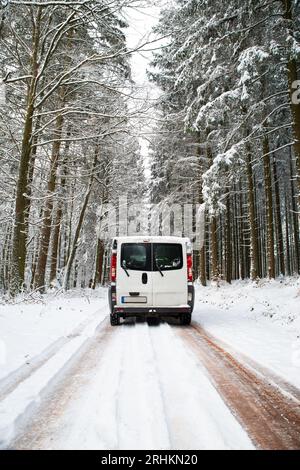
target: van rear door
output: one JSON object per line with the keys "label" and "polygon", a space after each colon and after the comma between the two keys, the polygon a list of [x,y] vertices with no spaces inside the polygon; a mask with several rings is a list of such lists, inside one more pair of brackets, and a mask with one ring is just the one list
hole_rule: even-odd
{"label": "van rear door", "polygon": [[186,252],[186,243],[173,243],[164,242],[160,243],[153,243],[153,256],[152,260],[153,264],[153,306],[180,306],[187,305],[187,275]]}
{"label": "van rear door", "polygon": [[153,305],[153,294],[152,275],[151,268],[152,264],[151,257],[151,244],[146,242],[123,242],[118,244],[117,265],[117,278],[116,287],[117,305],[127,307],[147,307]]}

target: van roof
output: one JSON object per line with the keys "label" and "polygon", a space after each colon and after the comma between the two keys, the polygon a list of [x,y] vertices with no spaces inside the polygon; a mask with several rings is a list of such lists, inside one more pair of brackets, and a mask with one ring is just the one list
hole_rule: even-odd
{"label": "van roof", "polygon": [[142,242],[144,241],[156,243],[160,242],[171,243],[189,243],[190,241],[191,240],[187,237],[167,236],[149,236],[146,235],[142,236],[130,236],[114,237],[113,240],[117,240],[119,242]]}

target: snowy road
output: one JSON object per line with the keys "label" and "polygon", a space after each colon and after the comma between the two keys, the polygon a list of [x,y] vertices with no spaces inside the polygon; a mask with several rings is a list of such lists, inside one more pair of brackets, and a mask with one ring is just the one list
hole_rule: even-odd
{"label": "snowy road", "polygon": [[146,324],[128,323],[113,329],[106,318],[97,328],[94,335],[84,342],[67,363],[59,377],[51,383],[16,429],[16,436],[10,444],[9,448],[26,449],[230,449],[269,448],[300,448],[300,432],[299,391],[282,383],[276,383],[276,377],[270,375],[265,381],[261,370],[252,362],[245,363],[245,358],[235,358],[225,350],[195,324],[190,327],[181,327],[164,323],[157,327],[150,327]]}

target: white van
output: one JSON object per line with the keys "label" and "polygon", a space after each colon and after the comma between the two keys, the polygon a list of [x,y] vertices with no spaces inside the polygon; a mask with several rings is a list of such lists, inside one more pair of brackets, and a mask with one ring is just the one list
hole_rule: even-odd
{"label": "white van", "polygon": [[189,238],[157,236],[144,237],[140,236],[117,237],[113,239],[110,266],[110,276],[109,299],[111,326],[120,324],[120,318],[135,317],[142,319],[147,319],[149,323],[158,323],[161,317],[176,317],[180,319],[180,323],[186,325],[190,323],[194,302],[194,294],[192,264],[192,250]]}

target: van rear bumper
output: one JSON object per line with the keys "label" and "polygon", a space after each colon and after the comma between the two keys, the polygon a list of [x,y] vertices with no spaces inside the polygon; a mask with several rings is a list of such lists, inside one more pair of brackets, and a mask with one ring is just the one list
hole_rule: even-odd
{"label": "van rear bumper", "polygon": [[154,317],[167,316],[172,316],[177,317],[185,313],[192,313],[192,310],[190,306],[184,307],[125,307],[120,307],[114,306],[113,313],[119,316],[124,318],[136,316]]}
{"label": "van rear bumper", "polygon": [[190,314],[193,312],[194,302],[194,288],[193,284],[188,286],[188,291],[191,295],[191,299],[187,305],[181,306],[152,307],[152,306],[143,307],[121,306],[116,305],[115,298],[115,294],[116,290],[115,286],[110,286],[108,294],[109,300],[110,313],[122,318],[129,317],[137,316],[151,317],[170,316],[177,317],[183,314]]}

